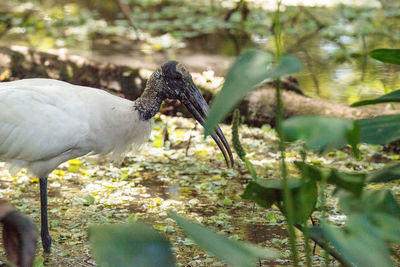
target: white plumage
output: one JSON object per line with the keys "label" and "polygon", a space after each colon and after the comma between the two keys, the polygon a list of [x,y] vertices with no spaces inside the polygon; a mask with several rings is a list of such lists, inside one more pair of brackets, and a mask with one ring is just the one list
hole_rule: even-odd
{"label": "white plumage", "polygon": [[88,87],[79,86],[60,81],[48,79],[26,79],[18,81],[0,83],[0,160],[10,164],[10,173],[14,174],[24,167],[37,177],[43,177],[47,175],[59,165],[67,160],[85,155],[89,153],[103,155],[112,152],[112,159],[117,161],[133,145],[135,150],[148,139],[152,126],[152,120],[140,121],[138,112],[134,108],[133,102],[113,95],[101,90]]}
{"label": "white plumage", "polygon": [[[26,168],[34,175],[40,178],[41,216],[41,234],[42,244],[45,252],[50,252],[51,238],[48,228],[47,207],[47,175],[60,164],[70,159],[89,154],[95,154],[102,155],[112,153],[112,159],[117,160],[132,146],[136,149],[148,139],[153,123],[152,118],[158,111],[163,100],[167,98],[180,100],[198,121],[203,124],[208,108],[207,104],[194,84],[190,74],[182,65],[174,61],[170,61],[165,63],[151,75],[141,96],[136,101],[130,101],[113,95],[98,89],[74,85],[64,82],[48,79],[28,79],[17,81],[0,83],[0,160],[8,163],[10,172],[15,173],[22,168]],[[233,157],[228,144],[221,130],[218,126],[212,136],[224,155],[227,164],[233,165]]]}

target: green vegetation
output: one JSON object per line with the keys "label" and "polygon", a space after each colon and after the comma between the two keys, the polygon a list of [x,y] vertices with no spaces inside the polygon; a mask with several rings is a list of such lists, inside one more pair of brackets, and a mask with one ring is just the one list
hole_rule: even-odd
{"label": "green vegetation", "polygon": [[[354,154],[358,159],[359,151],[357,146],[359,142],[385,144],[393,140],[381,134],[368,139],[364,137],[385,130],[393,129],[392,125],[398,123],[397,117],[385,118],[383,124],[380,116],[365,123],[354,121],[334,118],[313,116],[307,117],[295,117],[288,120],[282,125],[282,104],[280,94],[280,86],[278,81],[277,92],[277,132],[280,140],[281,166],[282,179],[258,179],[251,164],[247,159],[239,141],[237,132],[239,116],[235,111],[233,134],[236,150],[255,180],[248,183],[241,198],[252,200],[264,208],[270,208],[274,203],[287,218],[293,265],[298,266],[299,262],[294,231],[295,224],[304,234],[306,240],[310,237],[326,250],[325,265],[329,265],[329,253],[344,266],[365,266],[370,265],[393,266],[389,244],[399,243],[400,206],[389,190],[364,190],[369,173],[345,173],[332,169],[323,169],[307,164],[305,155],[303,161],[296,164],[301,174],[301,179],[289,178],[285,161],[285,140],[290,141],[300,140],[309,148],[325,153],[340,148],[348,144],[353,148]],[[228,74],[221,92],[213,103],[205,127],[205,135],[210,134],[217,123],[221,121],[238,101],[259,82],[266,79],[278,79],[283,75],[298,71],[301,66],[296,59],[289,56],[281,57],[279,4],[278,6],[276,26],[277,64],[271,67],[271,56],[258,51],[245,52],[235,63]],[[180,223],[187,232],[196,235],[192,238],[205,249],[236,266],[250,266],[251,260],[242,263],[229,257],[225,258],[226,254],[239,256],[241,252],[229,253],[229,243],[217,245],[212,238],[190,223],[173,215]],[[349,192],[339,198],[342,210],[348,217],[345,224],[341,229],[330,224],[324,214],[326,184],[333,184],[337,191]],[[394,50],[381,50],[370,52],[376,59],[396,64],[400,60]],[[322,215],[319,226],[309,226],[307,222],[317,208],[318,191],[317,182],[324,184],[320,189]],[[388,181],[386,169],[381,169],[378,176],[374,175],[374,182]],[[308,242],[306,241],[307,264],[311,266],[311,258]],[[392,94],[382,97],[374,102],[390,102],[386,99],[391,99]],[[241,80],[243,72],[247,79]],[[400,175],[392,178],[399,179]],[[395,135],[397,140],[400,135]],[[374,253],[368,253],[372,249]]]}
{"label": "green vegetation", "polygon": [[[343,102],[354,101],[352,107],[400,102],[398,67],[400,60],[399,49],[370,49],[380,47],[398,47],[400,11],[381,0],[382,7],[338,5],[332,8],[282,7],[279,2],[277,10],[269,11],[251,1],[210,1],[169,0],[62,1],[9,1],[0,4],[0,42],[22,44],[41,49],[85,46],[89,51],[96,50],[96,42],[122,50],[130,46],[148,53],[180,51],[192,46],[193,51],[209,43],[201,52],[237,57],[227,74],[219,95],[213,100],[203,135],[208,136],[217,124],[227,117],[239,102],[262,81],[276,81],[275,130],[267,126],[258,129],[240,126],[240,112],[235,110],[232,120],[232,144],[241,162],[232,170],[223,169],[222,164],[208,161],[215,150],[186,119],[158,117],[150,142],[145,146],[148,158],[141,155],[128,155],[121,170],[105,164],[98,167],[90,160],[73,160],[50,175],[50,191],[58,202],[51,211],[56,219],[50,222],[56,246],[66,245],[49,260],[38,256],[35,266],[69,264],[85,261],[94,263],[90,256],[85,260],[77,259],[90,252],[98,266],[130,266],[131,262],[148,266],[224,265],[251,266],[258,260],[261,267],[276,263],[297,266],[331,266],[337,263],[347,266],[394,266],[399,263],[400,227],[399,181],[400,173],[399,155],[381,150],[383,146],[400,139],[400,114],[388,115],[356,120],[319,116],[299,116],[283,119],[282,85],[279,79],[291,74],[300,79],[301,88],[315,86],[315,92],[308,91],[312,96],[330,97],[328,91],[322,91],[329,83],[319,83],[319,72],[327,74],[329,81],[345,63],[358,65],[361,74],[345,90]],[[12,203],[38,220],[38,211],[20,199],[29,192],[29,197],[36,198],[37,181],[22,173],[12,178],[1,171],[1,197],[10,198]],[[396,75],[378,85],[375,76],[383,68]],[[374,88],[364,96],[355,91],[361,86]],[[312,241],[320,247],[315,254],[311,251]],[[223,126],[225,134],[230,128]],[[76,252],[68,251],[76,246]]]}
{"label": "green vegetation", "polygon": [[[331,184],[336,187],[335,191],[343,191],[349,193],[338,196],[342,211],[348,216],[344,227],[340,228],[331,225],[322,213],[320,226],[313,226],[307,231],[311,231],[314,241],[323,240],[319,244],[342,264],[346,266],[367,266],[371,265],[394,266],[390,254],[390,244],[399,244],[400,205],[390,190],[373,190],[365,188],[368,176],[372,173],[342,173],[335,169],[321,169],[305,163],[306,158],[296,164],[301,174],[302,179],[295,178],[288,180],[285,159],[284,141],[302,141],[306,147],[325,153],[335,149],[341,148],[347,144],[352,146],[355,156],[359,158],[358,143],[385,144],[399,139],[400,135],[397,134],[398,116],[380,116],[370,119],[355,121],[327,117],[311,116],[304,116],[287,119],[280,127],[281,119],[277,119],[277,129],[280,140],[280,151],[283,156],[281,165],[282,179],[275,180],[269,179],[261,179],[248,184],[242,197],[254,201],[259,205],[265,208],[269,208],[275,203],[287,218],[289,237],[294,238],[292,227],[296,224],[305,234],[308,220],[316,208],[318,193],[316,183]],[[225,85],[211,108],[209,122],[214,122],[205,125],[211,129],[229,111],[221,110],[217,104],[219,98],[223,98],[228,103],[227,87]],[[379,60],[396,64],[400,59],[396,50],[387,49],[370,52],[374,57]],[[389,180],[387,169],[381,169],[373,174],[374,182],[387,182],[400,177],[391,175]],[[253,70],[250,63],[243,64],[239,59],[232,69],[240,68],[242,63],[249,73],[259,70],[260,66]],[[292,258],[294,266],[298,266],[297,249],[293,239],[292,252]],[[394,95],[390,94],[364,103],[385,102]],[[280,90],[278,84],[277,91],[277,114],[282,114],[282,104],[279,99]],[[235,88],[229,91],[242,90],[251,90],[253,86],[243,86],[232,83]],[[278,76],[284,73],[290,66],[280,68],[282,72],[277,72]],[[322,198],[320,210],[324,211],[326,203]],[[321,196],[325,195],[325,186],[321,186]],[[273,67],[264,66],[266,70],[274,71]],[[213,112],[220,116],[213,120]],[[258,62],[258,56],[249,61]],[[231,85],[228,74],[226,84]],[[327,256],[326,265],[330,262]],[[309,264],[312,259],[306,259]],[[297,63],[288,62],[289,65]],[[374,253],[368,253],[372,249]]]}

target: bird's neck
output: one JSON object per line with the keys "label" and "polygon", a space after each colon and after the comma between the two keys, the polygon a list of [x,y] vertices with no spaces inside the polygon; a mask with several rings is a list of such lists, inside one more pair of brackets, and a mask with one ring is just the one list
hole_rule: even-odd
{"label": "bird's neck", "polygon": [[145,121],[151,119],[159,110],[162,102],[165,98],[156,90],[154,90],[150,87],[146,87],[146,88],[142,94],[135,102],[135,108],[139,113],[140,120]]}

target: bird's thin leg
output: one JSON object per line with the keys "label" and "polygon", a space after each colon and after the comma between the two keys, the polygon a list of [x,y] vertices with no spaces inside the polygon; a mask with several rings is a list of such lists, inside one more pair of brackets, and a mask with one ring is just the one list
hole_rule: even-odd
{"label": "bird's thin leg", "polygon": [[51,237],[49,233],[48,225],[47,206],[47,175],[46,177],[40,178],[40,189],[41,209],[41,233],[42,245],[45,253],[50,253],[51,243]]}

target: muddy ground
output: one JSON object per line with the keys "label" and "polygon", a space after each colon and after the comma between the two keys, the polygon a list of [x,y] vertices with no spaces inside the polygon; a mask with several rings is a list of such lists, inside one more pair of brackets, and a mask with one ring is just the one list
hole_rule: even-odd
{"label": "muddy ground", "polygon": [[[52,254],[44,255],[40,244],[35,266],[94,266],[95,262],[91,255],[87,233],[89,225],[135,221],[140,220],[148,223],[158,230],[165,233],[172,245],[179,266],[225,266],[222,262],[203,251],[188,238],[167,214],[170,209],[232,238],[249,241],[259,245],[276,248],[281,252],[281,258],[271,261],[258,261],[257,266],[290,266],[289,259],[290,254],[284,218],[278,210],[273,208],[266,210],[240,197],[246,184],[251,178],[244,164],[236,158],[236,166],[230,170],[226,168],[222,155],[211,138],[203,139],[202,130],[193,120],[161,115],[157,120],[150,139],[138,152],[132,152],[127,155],[121,166],[114,166],[104,158],[86,157],[65,163],[49,175],[49,212],[50,230],[53,240]],[[279,178],[278,140],[275,131],[266,126],[259,128],[250,128],[242,125],[240,132],[243,144],[260,177],[265,178]],[[0,197],[9,201],[21,211],[27,214],[39,226],[40,215],[38,179],[29,176],[24,170],[12,177],[8,174],[3,163],[0,167]],[[381,167],[388,163],[398,160],[399,156],[382,152],[382,146],[361,146],[362,160],[356,161],[346,149],[321,156],[309,153],[308,162],[328,167],[338,167],[343,171],[369,170]],[[300,159],[300,144],[290,144],[287,149],[288,166],[291,176],[299,176],[292,162]],[[336,198],[328,197],[329,220],[337,224],[343,223],[344,218],[338,209]],[[320,266],[322,258],[320,251],[317,247],[313,257],[314,266]],[[394,182],[384,186],[392,187],[398,198],[400,185]],[[229,126],[223,125],[222,130],[230,141],[231,133]],[[303,250],[301,236],[299,232],[299,250]],[[168,139],[164,137],[168,128]],[[1,250],[1,257],[6,257]]]}

